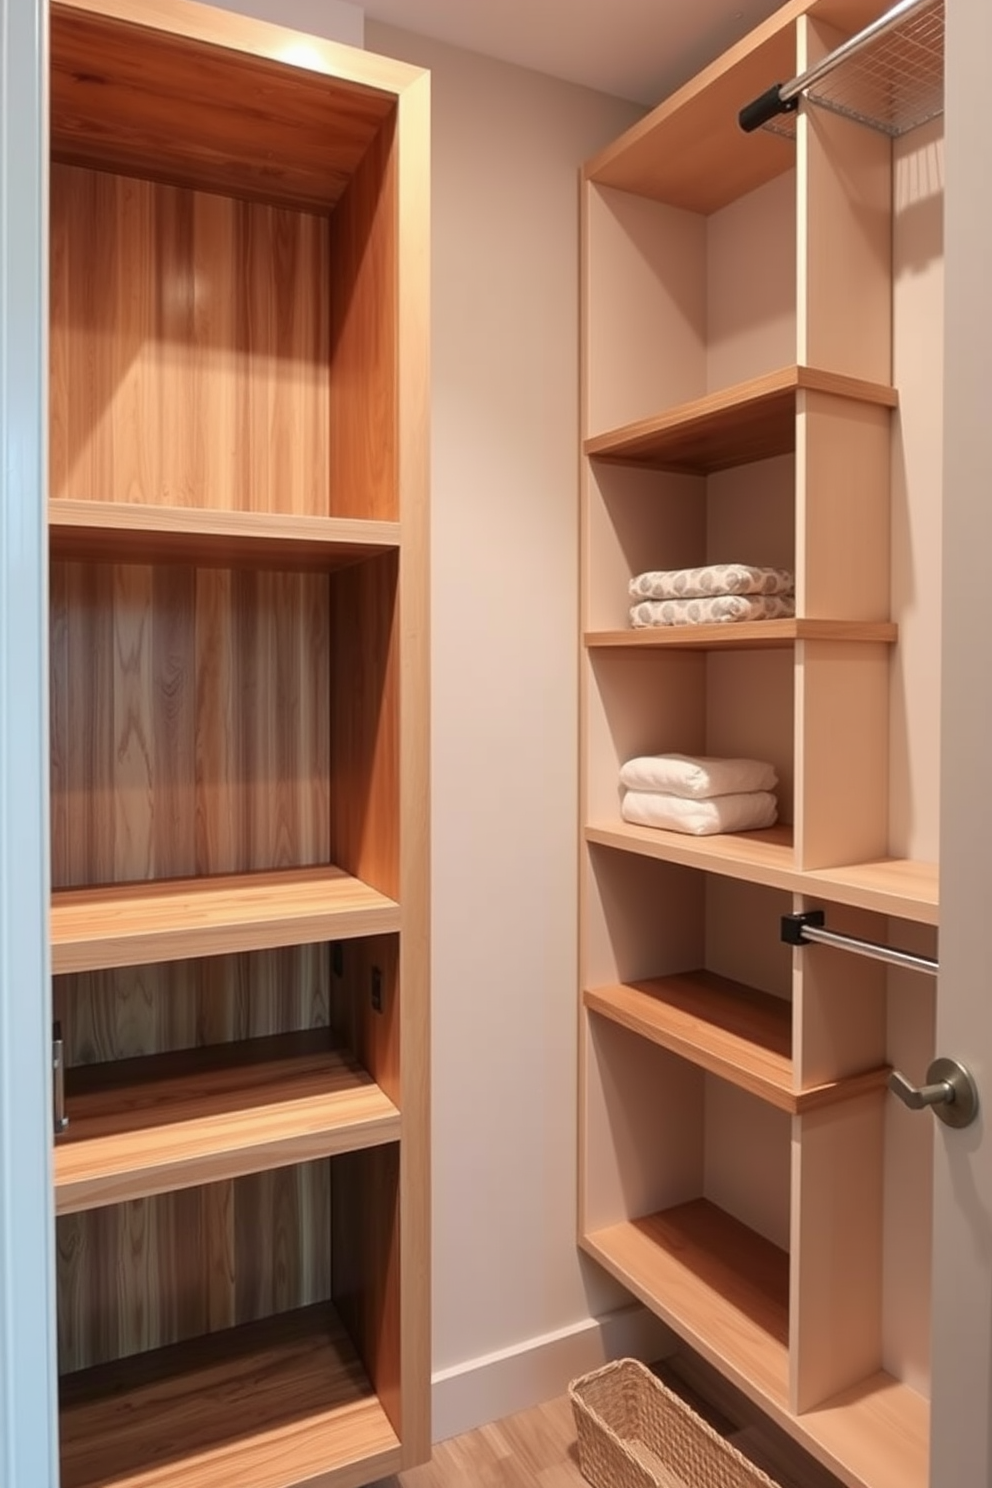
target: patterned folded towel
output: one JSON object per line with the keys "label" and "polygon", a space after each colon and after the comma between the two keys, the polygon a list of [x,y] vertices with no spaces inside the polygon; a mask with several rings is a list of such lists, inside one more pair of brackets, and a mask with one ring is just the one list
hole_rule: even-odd
{"label": "patterned folded towel", "polygon": [[734,622],[789,618],[795,614],[795,602],[792,596],[763,596],[721,595],[707,598],[655,601],[643,601],[630,609],[631,624],[636,628]]}
{"label": "patterned folded towel", "polygon": [[741,594],[773,596],[794,593],[794,574],[782,569],[756,567],[736,562],[669,571],[647,572],[630,579],[629,591],[631,598],[656,600],[702,598],[719,595]]}
{"label": "patterned folded towel", "polygon": [[767,792],[736,793],[705,800],[690,800],[657,792],[642,792],[628,791],[621,802],[621,813],[624,820],[631,823],[694,835],[741,832],[771,826],[777,818],[777,803],[774,795]]}
{"label": "patterned folded towel", "polygon": [[668,754],[635,758],[624,764],[620,773],[620,782],[626,789],[636,792],[664,793],[676,797],[699,800],[735,794],[774,790],[779,778],[771,764],[744,758],[725,759]]}

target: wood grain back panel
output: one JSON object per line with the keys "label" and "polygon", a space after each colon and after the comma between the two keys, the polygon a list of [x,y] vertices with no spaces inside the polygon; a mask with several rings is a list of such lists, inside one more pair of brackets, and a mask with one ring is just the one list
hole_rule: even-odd
{"label": "wood grain back panel", "polygon": [[327,1026],[329,1021],[328,950],[325,944],[59,976],[53,982],[55,1016],[61,1021],[67,1067],[104,1063]]}
{"label": "wood grain back panel", "polygon": [[329,340],[328,225],[320,216],[90,170],[53,165],[51,180],[50,494],[66,499],[327,515]]}
{"label": "wood grain back panel", "polygon": [[395,119],[390,119],[380,130],[331,218],[331,338],[329,511],[331,515],[391,520],[399,519],[398,478],[398,343],[399,235]]}
{"label": "wood grain back panel", "polygon": [[63,1217],[57,1221],[57,1298],[60,1371],[65,1374],[329,1298],[330,1292],[330,1168],[326,1160]]}
{"label": "wood grain back panel", "polygon": [[329,861],[328,579],[322,575],[54,563],[52,574],[52,874],[55,887],[308,865]]}

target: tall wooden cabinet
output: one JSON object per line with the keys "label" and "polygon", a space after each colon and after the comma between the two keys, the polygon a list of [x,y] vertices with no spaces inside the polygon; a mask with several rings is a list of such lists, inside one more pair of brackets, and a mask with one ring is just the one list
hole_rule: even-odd
{"label": "tall wooden cabinet", "polygon": [[52,934],[55,1009],[64,1042],[67,1128],[55,1144],[62,1488],[278,1488],[361,1484],[423,1459],[429,1451],[428,1148],[427,358],[429,79],[420,70],[181,0],[55,0],[51,13],[50,535]]}
{"label": "tall wooden cabinet", "polygon": [[[738,108],[819,59],[885,9],[873,0],[794,0],[586,165],[583,182],[584,332],[580,1240],[583,1248],[852,1488],[925,1488],[928,1424],[925,1380],[890,1365],[887,1320],[901,1309],[927,1317],[929,1276],[893,1220],[892,1184],[929,1189],[928,1131],[896,1163],[887,1112],[888,992],[885,968],[825,947],[792,951],[779,940],[782,915],[822,907],[833,929],[934,954],[937,868],[893,852],[889,810],[890,684],[900,639],[890,603],[890,484],[897,389],[892,386],[892,145],[887,136],[823,110],[803,109],[794,139],[739,132]],[[779,773],[780,824],[766,831],[698,838],[624,823],[618,775],[625,759],[668,751],[770,760]],[[720,561],[786,567],[796,573],[796,619],[630,630],[627,585],[633,574]]]}

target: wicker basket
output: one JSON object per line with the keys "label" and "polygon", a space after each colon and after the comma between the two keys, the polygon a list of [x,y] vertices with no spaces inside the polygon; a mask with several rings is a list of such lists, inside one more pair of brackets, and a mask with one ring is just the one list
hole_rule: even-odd
{"label": "wicker basket", "polygon": [[577,1430],[580,1470],[594,1488],[778,1488],[771,1479],[701,1419],[690,1407],[635,1359],[622,1359],[573,1381],[568,1390]]}

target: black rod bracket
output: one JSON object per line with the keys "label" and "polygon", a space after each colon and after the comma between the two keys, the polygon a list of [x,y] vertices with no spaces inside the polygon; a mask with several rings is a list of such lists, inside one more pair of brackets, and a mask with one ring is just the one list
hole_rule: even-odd
{"label": "black rod bracket", "polygon": [[810,911],[782,916],[780,924],[781,933],[780,938],[782,942],[794,946],[808,945],[803,932],[808,927],[822,928],[825,923],[825,913],[821,910]]}

